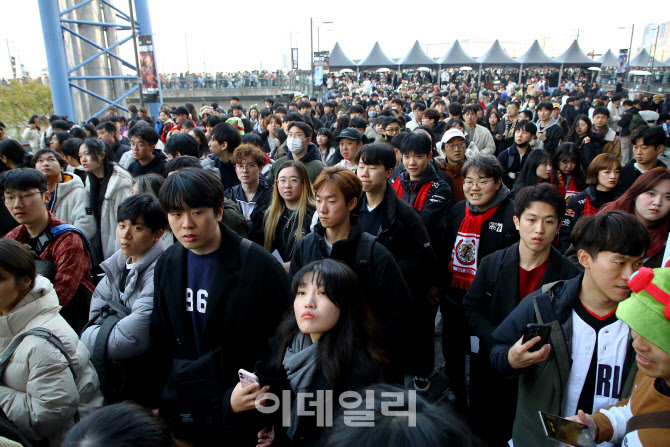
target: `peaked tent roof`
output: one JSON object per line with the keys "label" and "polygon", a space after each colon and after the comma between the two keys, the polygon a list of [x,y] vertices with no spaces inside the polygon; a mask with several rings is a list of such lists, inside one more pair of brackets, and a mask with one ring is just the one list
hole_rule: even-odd
{"label": "peaked tent roof", "polygon": [[438,59],[437,63],[444,67],[455,66],[459,67],[462,66],[472,66],[474,67],[479,65],[478,61],[466,54],[458,40],[456,40],[450,49],[439,59]]}
{"label": "peaked tent roof", "polygon": [[356,68],[357,64],[354,63],[343,51],[339,43],[337,41],[333,48],[330,52],[329,57],[329,66],[330,70],[336,71],[339,69],[349,68],[351,69]]}
{"label": "peaked tent roof", "polygon": [[575,39],[573,42],[564,53],[553,59],[557,62],[562,63],[564,67],[599,67],[601,64],[588,57],[583,51]]}
{"label": "peaked tent roof", "polygon": [[617,55],[613,53],[610,48],[599,60],[598,58],[597,62],[600,62],[602,67],[617,67],[618,65],[618,59]]}
{"label": "peaked tent roof", "polygon": [[670,67],[670,58],[666,59],[664,62],[663,60],[663,64],[667,67]]}
{"label": "peaked tent roof", "polygon": [[[644,48],[637,56],[630,61],[630,67],[639,67],[650,68],[651,66],[652,57],[650,53]],[[663,67],[667,65],[655,59],[654,60],[654,67]]]}
{"label": "peaked tent roof", "polygon": [[370,52],[358,65],[361,69],[372,69],[385,68],[396,69],[398,64],[389,58],[383,51],[377,41]]}
{"label": "peaked tent roof", "polygon": [[396,63],[403,68],[419,67],[424,66],[430,67],[439,65],[435,61],[426,54],[417,40],[412,47],[405,57],[404,57]]}
{"label": "peaked tent roof", "polygon": [[529,49],[522,55],[515,59],[516,62],[523,64],[524,68],[534,66],[560,66],[560,63],[558,63],[548,56],[542,49],[540,45],[538,40],[535,40]]}
{"label": "peaked tent roof", "polygon": [[476,60],[481,64],[483,68],[489,67],[512,66],[519,66],[520,64],[508,55],[502,47],[497,38],[488,51]]}

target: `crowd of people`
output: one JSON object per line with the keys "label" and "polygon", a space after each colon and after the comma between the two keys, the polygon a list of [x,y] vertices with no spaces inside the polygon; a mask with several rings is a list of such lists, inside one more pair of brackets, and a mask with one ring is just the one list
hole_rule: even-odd
{"label": "crowd of people", "polygon": [[364,72],[360,78],[328,82],[325,98],[296,96],[284,105],[268,97],[263,107],[245,107],[233,96],[227,109],[218,104],[161,106],[158,118],[136,107],[124,118],[112,106],[102,118],[75,125],[65,117],[31,117],[25,135],[31,151],[12,139],[0,140],[0,234],[0,409],[0,421],[15,423],[1,434],[23,445],[277,445],[316,446],[373,445],[514,446],[551,446],[537,411],[583,423],[597,443],[660,446],[667,441],[670,404],[670,267],[666,248],[670,224],[670,170],[661,160],[670,142],[670,96],[603,92],[577,73],[551,92],[541,72],[517,82],[487,76],[480,87],[466,74],[455,75],[444,90],[427,79],[400,79]]}

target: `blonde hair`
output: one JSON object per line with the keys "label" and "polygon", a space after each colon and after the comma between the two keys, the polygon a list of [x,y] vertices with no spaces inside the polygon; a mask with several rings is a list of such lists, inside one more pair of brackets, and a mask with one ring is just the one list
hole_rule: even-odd
{"label": "blonde hair", "polygon": [[293,167],[297,170],[301,183],[301,192],[298,209],[289,220],[289,225],[291,229],[291,237],[289,242],[292,242],[294,247],[302,237],[302,230],[307,212],[307,207],[315,207],[315,197],[306,167],[302,162],[295,160],[291,160],[283,163],[277,172],[273,189],[273,195],[271,203],[265,214],[264,246],[268,251],[272,251],[276,231],[279,220],[286,207],[285,201],[279,193],[279,187],[277,178],[282,170]]}

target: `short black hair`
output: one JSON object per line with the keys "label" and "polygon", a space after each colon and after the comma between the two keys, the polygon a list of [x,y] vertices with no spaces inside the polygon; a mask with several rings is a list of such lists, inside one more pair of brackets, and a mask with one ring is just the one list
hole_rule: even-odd
{"label": "short black hair", "polygon": [[479,106],[471,104],[466,106],[462,109],[462,114],[470,113],[471,112],[476,114],[478,110],[480,110]]}
{"label": "short black hair", "polygon": [[402,142],[406,137],[410,135],[410,133],[408,132],[399,132],[399,133],[392,137],[392,138],[389,142],[394,150],[395,148],[400,149]]}
{"label": "short black hair", "polygon": [[103,130],[114,135],[116,134],[117,130],[117,128],[115,124],[110,121],[106,121],[96,126],[96,131],[99,130]]}
{"label": "short black hair", "polygon": [[413,110],[425,111],[427,107],[425,103],[422,101],[417,101],[414,105],[412,109]]}
{"label": "short black hair", "polygon": [[184,156],[190,156],[199,157],[199,146],[197,141],[193,136],[183,133],[178,133],[171,136],[167,141],[164,148],[165,152],[174,158],[178,156],[177,154]]}
{"label": "short black hair", "polygon": [[68,122],[64,120],[59,119],[54,121],[51,124],[52,129],[57,129],[55,128],[64,129],[64,131],[68,131],[71,127]]}
{"label": "short black hair", "polygon": [[354,161],[356,163],[361,162],[368,165],[384,166],[385,170],[394,169],[396,165],[396,156],[393,147],[387,143],[373,143],[365,145],[356,153]]}
{"label": "short black hair", "polygon": [[553,103],[549,101],[540,101],[536,108],[538,110],[545,109],[551,111],[553,110]]}
{"label": "short black hair", "polygon": [[79,163],[80,163],[79,153],[79,149],[82,143],[83,143],[83,139],[75,138],[71,138],[67,140],[62,144],[62,151],[64,155],[72,157]]}
{"label": "short black hair", "polygon": [[527,131],[533,135],[534,136],[536,135],[537,131],[537,127],[532,121],[528,120],[522,120],[518,121],[515,127],[515,131],[519,130],[523,130]]}
{"label": "short black hair", "polygon": [[235,104],[237,105],[232,106],[232,110],[240,110],[244,111],[244,108],[239,104]]}
{"label": "short black hair", "polygon": [[134,136],[144,140],[150,145],[156,145],[160,137],[157,131],[153,127],[149,126],[139,125],[134,125],[127,134],[129,139]]}
{"label": "short black hair", "polygon": [[30,163],[31,167],[35,167],[37,160],[43,155],[48,153],[54,156],[63,170],[64,172],[68,165],[67,161],[59,153],[52,149],[41,149],[34,154],[31,159]]}
{"label": "short black hair", "polygon": [[202,168],[198,158],[190,155],[186,155],[177,157],[167,162],[166,167],[166,174],[177,171],[183,168],[189,167],[194,168]]}
{"label": "short black hair", "polygon": [[461,172],[464,177],[465,177],[470,169],[475,169],[483,173],[485,177],[492,177],[496,182],[501,179],[504,171],[502,166],[496,157],[492,155],[484,154],[480,153],[466,160],[462,167]]}
{"label": "short black hair", "polygon": [[426,135],[422,133],[412,133],[402,140],[400,150],[403,155],[411,153],[418,154],[423,154],[428,155],[432,153],[432,142],[430,138]]}
{"label": "short black hair", "polygon": [[72,137],[83,139],[87,138],[86,137],[86,133],[82,127],[77,126],[73,126],[68,132],[68,134]]}
{"label": "short black hair", "polygon": [[655,148],[661,145],[664,145],[666,139],[665,134],[661,126],[655,126],[651,127],[647,125],[642,125],[633,130],[631,137],[631,142],[635,145],[637,139],[642,138],[644,145],[651,146]]}
{"label": "short black hair", "polygon": [[300,112],[295,112],[293,111],[286,114],[283,120],[284,122],[288,121],[297,122],[305,122],[304,116],[299,113]]}
{"label": "short black hair", "polygon": [[306,138],[311,138],[313,133],[312,127],[306,123],[297,121],[295,121],[290,123],[286,129],[286,133],[287,135],[291,128],[296,127],[300,128],[304,133]]}
{"label": "short black hair", "polygon": [[312,107],[312,106],[309,100],[303,100],[298,103],[298,109],[308,108],[311,109]]}
{"label": "short black hair", "polygon": [[213,127],[210,137],[219,143],[219,144],[228,143],[227,150],[232,154],[237,147],[241,144],[241,137],[238,130],[235,127],[228,123],[220,123]]}
{"label": "short black hair", "polygon": [[385,117],[382,122],[383,124],[384,130],[390,124],[397,123],[395,124],[401,125],[401,123],[399,119],[398,118],[391,116],[387,116],[389,117]]}
{"label": "short black hair", "polygon": [[0,194],[4,194],[6,190],[19,191],[26,191],[30,189],[36,188],[42,193],[47,192],[47,181],[45,176],[38,170],[31,168],[19,168],[7,171],[0,174]]}
{"label": "short black hair", "polygon": [[606,211],[593,215],[584,216],[578,220],[570,236],[570,240],[577,250],[585,250],[594,260],[600,252],[607,251],[628,256],[644,256],[651,245],[651,238],[647,229],[634,215],[618,210]]}
{"label": "short black hair", "polygon": [[359,104],[354,104],[356,105],[352,105],[349,109],[349,114],[356,113],[364,114],[365,113],[365,109]]}
{"label": "short black hair", "polygon": [[631,107],[634,106],[634,102],[632,100],[628,99],[623,101],[622,105],[625,106]]}
{"label": "short black hair", "polygon": [[368,125],[365,119],[361,117],[354,117],[350,119],[349,127],[351,127],[361,129],[366,129]]}
{"label": "short black hair", "polygon": [[4,156],[5,157],[13,162],[18,165],[22,163],[26,152],[22,145],[18,141],[10,139],[5,139],[7,140],[0,141],[0,157]]}
{"label": "short black hair", "polygon": [[224,122],[222,118],[218,115],[212,115],[208,116],[205,122],[205,125],[212,127],[214,127],[218,124]]}
{"label": "short black hair", "polygon": [[458,117],[462,115],[462,113],[463,109],[461,104],[457,102],[451,102],[448,107],[448,111],[451,116]]}
{"label": "short black hair", "polygon": [[166,212],[181,211],[191,208],[211,208],[217,213],[223,208],[224,194],[224,189],[220,179],[213,172],[198,168],[187,167],[177,171],[168,176],[165,182],[159,192],[159,196],[162,207]]}
{"label": "short black hair", "polygon": [[604,115],[608,117],[610,117],[610,113],[608,109],[605,107],[598,107],[594,109],[592,116],[594,117],[597,115]]}
{"label": "short black hair", "polygon": [[255,146],[260,148],[261,147],[263,143],[262,139],[258,134],[254,133],[246,133],[242,138],[242,144],[251,144]]}
{"label": "short black hair", "polygon": [[554,208],[557,219],[562,219],[565,214],[566,208],[566,201],[555,186],[549,183],[540,183],[535,185],[525,187],[518,192],[514,198],[514,214],[518,219],[529,206],[533,202],[542,202],[548,204]]}
{"label": "short black hair", "polygon": [[143,217],[145,224],[154,232],[165,229],[168,225],[168,219],[160,204],[159,200],[150,194],[138,194],[125,198],[118,208],[117,215],[117,222],[121,222],[128,220],[134,225],[139,217]]}

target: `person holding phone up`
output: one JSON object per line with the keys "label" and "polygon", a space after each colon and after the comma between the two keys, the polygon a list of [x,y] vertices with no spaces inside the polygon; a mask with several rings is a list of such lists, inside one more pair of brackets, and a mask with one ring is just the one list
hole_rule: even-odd
{"label": "person holding phone up", "polygon": [[[620,211],[612,211],[585,217],[576,224],[571,237],[584,273],[570,280],[547,284],[524,299],[493,332],[490,359],[492,366],[504,377],[519,376],[519,386],[516,415],[513,428],[514,447],[551,446],[554,442],[546,439],[537,411],[542,411],[563,417],[575,415],[578,408],[592,412],[616,403],[622,398],[630,395],[637,370],[633,360],[630,331],[627,325],[616,317],[615,312],[619,304],[628,298],[630,291],[628,280],[641,266],[650,245],[650,238],[647,230],[634,216]],[[535,351],[530,350],[542,339],[538,337],[524,343],[522,337],[529,323],[549,324],[551,328],[550,343]]]}

